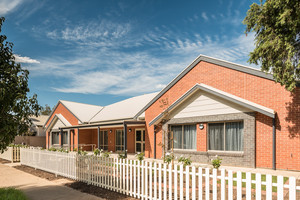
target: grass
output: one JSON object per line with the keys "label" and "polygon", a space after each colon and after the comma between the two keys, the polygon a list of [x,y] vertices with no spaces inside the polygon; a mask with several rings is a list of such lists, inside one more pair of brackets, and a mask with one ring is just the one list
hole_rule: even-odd
{"label": "grass", "polygon": [[10,200],[28,200],[28,199],[22,191],[12,188],[0,188],[0,199],[3,200],[1,199]]}
{"label": "grass", "polygon": [[[277,183],[277,176],[272,176],[272,183]],[[266,181],[266,175],[262,174],[261,177],[261,181],[264,182]],[[262,191],[266,191],[266,187],[265,185],[261,185],[261,189]],[[246,173],[244,172],[242,172],[242,179],[246,179]],[[251,180],[256,180],[255,174],[251,174]],[[273,186],[272,188],[272,192],[277,192],[277,187]],[[257,188],[256,187],[256,186],[253,182],[251,185],[252,190],[253,189]],[[244,182],[242,182],[242,187],[246,188],[246,183]],[[237,181],[233,181],[233,186],[237,186]],[[237,177],[237,173],[234,173],[233,176],[233,178],[236,178]],[[288,177],[284,177],[284,184],[288,179]],[[227,186],[228,182],[226,179],[226,184]],[[222,182],[219,179],[218,183]]]}

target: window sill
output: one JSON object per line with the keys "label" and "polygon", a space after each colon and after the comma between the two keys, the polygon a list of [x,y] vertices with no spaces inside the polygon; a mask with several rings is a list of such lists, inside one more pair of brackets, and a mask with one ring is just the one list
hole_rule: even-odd
{"label": "window sill", "polygon": [[[218,155],[219,156],[223,156],[236,157],[240,157],[244,156],[244,152],[239,151],[233,152],[235,151],[212,151],[210,150],[205,152],[201,151],[193,150],[184,150],[174,149],[174,153],[177,154],[186,154],[199,155],[214,156]],[[170,149],[168,152],[172,153],[171,152]]]}
{"label": "window sill", "polygon": [[219,155],[222,156],[238,156],[236,157],[240,156],[244,156],[244,152],[242,151],[220,151],[208,150],[208,155],[213,156]]}

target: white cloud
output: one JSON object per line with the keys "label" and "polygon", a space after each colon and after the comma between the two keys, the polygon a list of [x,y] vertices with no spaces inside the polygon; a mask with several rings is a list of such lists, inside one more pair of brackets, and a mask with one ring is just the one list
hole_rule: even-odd
{"label": "white cloud", "polygon": [[53,90],[66,93],[103,94],[128,95],[136,95],[160,90],[189,64],[200,54],[247,65],[246,61],[249,53],[254,47],[254,34],[249,34],[247,37],[243,34],[229,38],[225,36],[213,35],[201,35],[198,33],[192,36],[164,26],[156,27],[150,32],[144,32],[138,34],[130,22],[123,24],[105,20],[96,22],[92,21],[87,24],[79,24],[46,32],[48,38],[61,42],[67,45],[74,44],[74,48],[60,54],[69,56],[55,56],[39,58],[40,64],[28,66],[32,76],[46,76],[56,80],[54,85],[50,85]]}
{"label": "white cloud", "polygon": [[[150,50],[131,52],[103,48],[96,51],[92,48],[86,48],[84,52],[77,53],[69,58],[63,58],[41,59],[41,64],[29,67],[32,76],[50,75],[59,79],[63,78],[65,82],[61,85],[58,84],[51,87],[57,91],[67,93],[101,94],[130,95],[136,95],[160,90],[189,64],[200,54],[202,54],[229,61],[247,65],[246,61],[249,53],[254,47],[253,42],[254,35],[251,34],[246,37],[244,34],[229,40],[222,40],[218,41],[208,36],[202,37],[198,34],[196,39],[192,40],[178,38],[174,41],[162,43],[159,49],[155,49],[165,56],[160,56],[153,54]],[[151,43],[153,38],[150,37],[148,42]]]}
{"label": "white cloud", "polygon": [[4,16],[10,12],[11,12],[15,9],[20,5],[21,5],[22,2],[23,4],[23,0],[1,0],[0,3],[0,15],[3,16]]}
{"label": "white cloud", "polygon": [[78,43],[82,45],[105,46],[115,46],[116,41],[125,41],[121,39],[132,29],[130,23],[125,23],[123,24],[119,23],[115,23],[108,20],[102,20],[99,22],[93,21],[86,24],[80,23],[74,26],[68,26],[61,30],[56,29],[47,32],[46,35],[49,39],[62,40],[66,42],[71,42]]}
{"label": "white cloud", "polygon": [[16,54],[14,56],[15,58],[15,62],[22,63],[36,63],[34,64],[41,63],[37,60],[33,59],[29,57],[24,56],[26,57],[23,57]]}
{"label": "white cloud", "polygon": [[202,17],[205,21],[208,21],[208,17],[206,13],[204,12],[203,11],[201,15]]}

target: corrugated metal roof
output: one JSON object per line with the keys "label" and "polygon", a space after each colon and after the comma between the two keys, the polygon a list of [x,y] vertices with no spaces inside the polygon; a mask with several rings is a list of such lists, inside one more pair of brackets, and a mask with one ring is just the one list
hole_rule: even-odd
{"label": "corrugated metal roof", "polygon": [[60,101],[69,111],[73,113],[73,115],[83,123],[83,122],[87,122],[103,108],[102,106],[93,105],[81,103],[74,102],[62,100],[60,100]]}
{"label": "corrugated metal roof", "polygon": [[34,116],[31,116],[30,119],[34,125],[39,126],[43,126],[49,117],[48,115],[39,115],[38,117]]}
{"label": "corrugated metal roof", "polygon": [[[159,93],[155,92],[157,93],[152,93],[134,97],[125,100],[106,106],[97,114],[90,120],[90,123],[94,123],[98,122],[115,120],[126,119],[133,119],[136,114],[148,103]],[[144,116],[143,112],[142,114],[141,112],[141,116]]]}

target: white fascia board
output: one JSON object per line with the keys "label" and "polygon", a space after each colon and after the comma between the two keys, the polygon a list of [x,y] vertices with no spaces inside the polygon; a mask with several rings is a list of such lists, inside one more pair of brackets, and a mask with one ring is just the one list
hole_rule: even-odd
{"label": "white fascia board", "polygon": [[217,89],[207,85],[200,83],[202,84],[197,84],[195,85],[188,91],[179,98],[164,111],[157,116],[151,121],[149,122],[149,126],[150,126],[157,123],[157,121],[164,117],[164,113],[172,111],[174,109],[197,90],[201,90],[206,92],[217,96],[221,98],[229,101],[257,112],[261,113],[272,118],[275,118],[275,111],[271,109],[266,107],[247,100],[228,93]]}

